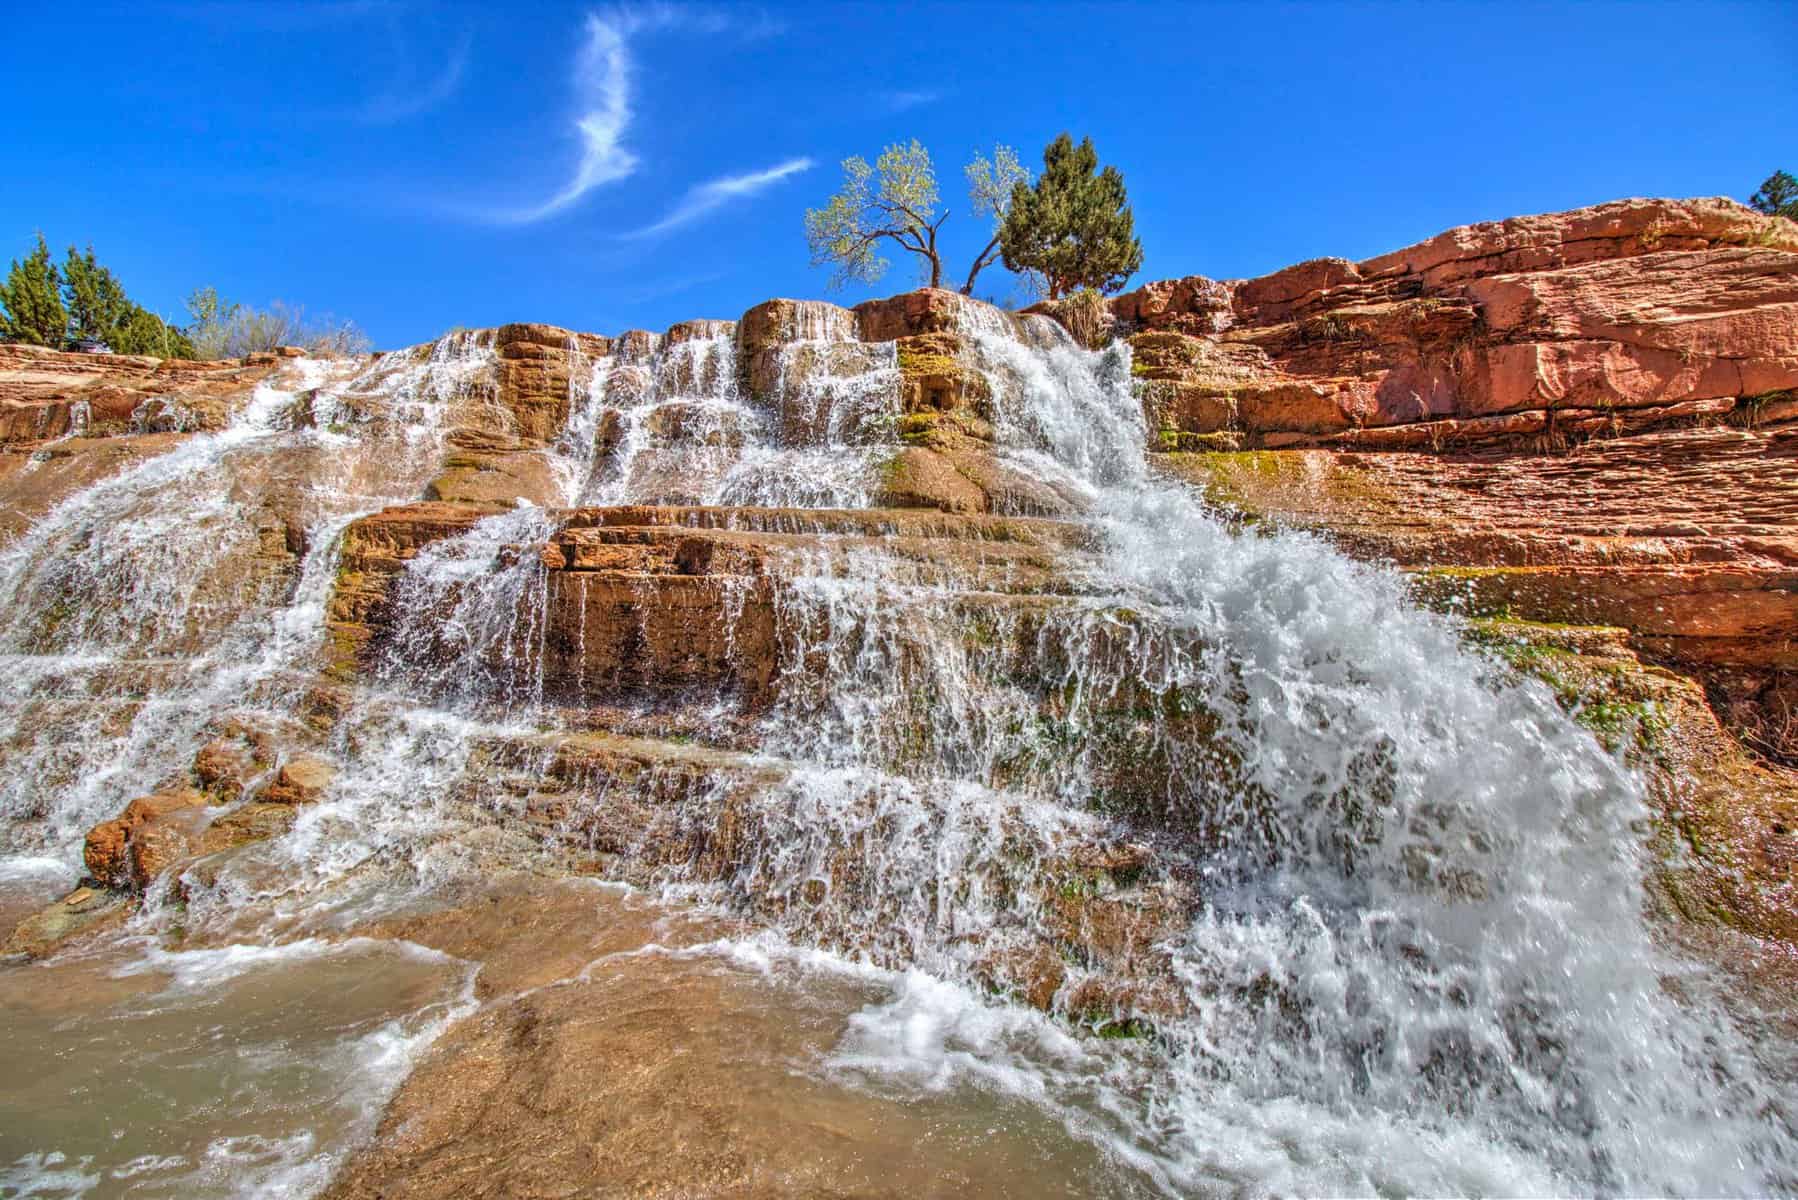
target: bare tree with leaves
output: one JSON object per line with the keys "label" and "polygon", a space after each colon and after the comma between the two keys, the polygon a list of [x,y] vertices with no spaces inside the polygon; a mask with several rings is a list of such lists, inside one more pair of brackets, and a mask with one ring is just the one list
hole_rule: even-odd
{"label": "bare tree with leaves", "polygon": [[[921,259],[922,275],[930,288],[941,287],[943,268],[937,235],[950,214],[937,212],[938,186],[929,152],[916,140],[887,147],[872,166],[859,156],[843,160],[844,184],[822,209],[807,209],[804,226],[812,265],[834,267],[829,286],[837,290],[851,281],[873,283],[882,277],[890,264],[880,253],[881,242],[890,242]],[[990,159],[978,153],[965,169],[973,212],[991,219],[992,237],[975,259],[960,291],[970,295],[981,271],[1000,258],[999,232],[1017,186],[1031,178],[1010,146],[996,145]]]}
{"label": "bare tree with leaves", "polygon": [[335,357],[359,355],[370,350],[368,337],[352,322],[331,317],[309,319],[302,307],[276,300],[263,310],[224,299],[213,286],[194,290],[186,303],[192,321],[187,330],[199,359],[232,358],[271,351],[283,345],[296,345],[315,355]]}
{"label": "bare tree with leaves", "polygon": [[991,238],[975,259],[960,292],[971,296],[976,278],[982,270],[1001,257],[1001,229],[1010,208],[1015,186],[1029,183],[1030,173],[1021,164],[1014,149],[1003,144],[996,144],[991,160],[978,153],[965,169],[970,191],[970,197],[975,213],[991,218]]}
{"label": "bare tree with leaves", "polygon": [[942,264],[936,236],[948,213],[937,214],[938,189],[929,154],[915,139],[906,144],[888,146],[872,167],[857,155],[843,161],[845,183],[823,209],[807,209],[804,228],[813,266],[831,265],[835,268],[829,286],[836,290],[851,281],[876,282],[890,265],[878,252],[881,241],[890,241],[922,259],[929,287],[940,287]]}

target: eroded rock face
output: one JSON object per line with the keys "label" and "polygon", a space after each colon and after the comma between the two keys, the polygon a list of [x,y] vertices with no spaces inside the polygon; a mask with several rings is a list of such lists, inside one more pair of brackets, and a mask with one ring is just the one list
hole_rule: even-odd
{"label": "eroded rock face", "polygon": [[[791,662],[775,634],[775,607],[784,561],[805,563],[862,551],[902,554],[920,569],[991,570],[995,587],[1048,581],[1052,552],[1069,545],[1074,531],[1054,522],[979,516],[971,493],[967,515],[884,510],[720,509],[632,506],[556,511],[540,540],[504,548],[501,555],[531,572],[523,591],[531,610],[489,643],[453,648],[430,641],[433,614],[403,611],[406,567],[426,548],[468,534],[487,514],[474,507],[427,503],[387,510],[355,522],[344,534],[340,572],[327,619],[342,677],[473,653],[496,677],[528,685],[533,694],[575,702],[624,695],[666,699],[725,691],[756,707]],[[424,641],[408,641],[401,661],[393,660],[394,642],[425,628]],[[432,602],[454,609],[458,595],[451,590]]]}
{"label": "eroded rock face", "polygon": [[280,766],[274,778],[263,790],[260,797],[265,803],[293,805],[315,802],[323,797],[337,773],[337,767],[329,760],[317,754],[303,753],[290,758]]}
{"label": "eroded rock face", "polygon": [[[1204,649],[1094,591],[1080,499],[1012,466],[995,446],[993,384],[973,365],[974,329],[1018,326],[949,292],[923,291],[850,309],[777,299],[742,317],[604,338],[532,324],[469,335],[484,356],[470,386],[442,400],[441,440],[401,502],[350,522],[328,561],[327,658],[264,684],[293,698],[278,729],[210,723],[186,781],[162,781],[87,838],[87,866],[108,887],[137,894],[172,875],[204,885],[227,852],[324,816],[357,786],[365,748],[391,734],[370,711],[390,702],[483,721],[462,770],[418,802],[455,814],[468,848],[653,888],[672,883],[708,888],[746,918],[892,965],[947,947],[975,983],[1084,1027],[1136,1035],[1197,1005],[1168,951],[1206,905],[1196,859],[1221,833],[1204,799],[1174,807],[1168,780],[1201,778],[1254,805],[1213,714],[1145,678],[1144,664]],[[1671,905],[1723,912],[1759,937],[1798,939],[1789,914],[1791,778],[1745,758],[1709,719],[1702,694],[1636,655],[1697,670],[1776,746],[1790,724],[1798,586],[1792,399],[1741,391],[1782,380],[1791,351],[1791,247],[1727,206],[1631,204],[1452,233],[1367,264],[1323,259],[1239,285],[1176,279],[1119,299],[1158,443],[1180,451],[1159,461],[1251,517],[1310,524],[1357,553],[1413,568],[1421,594],[1485,613],[1628,626],[1606,634],[1485,629],[1596,721],[1601,736],[1649,730],[1693,755],[1661,769],[1663,823],[1721,848],[1669,888]],[[425,1156],[478,1146],[419,1179],[420,1194],[453,1194],[529,1145],[546,1078],[587,1146],[615,1121],[580,1075],[609,1044],[582,1015],[582,988],[506,997],[446,1044],[452,1068],[424,1073],[417,1109],[395,1109],[377,1155],[340,1181],[343,1194],[385,1194]],[[640,399],[658,402],[631,434],[656,452],[867,450],[880,475],[864,510],[573,504],[567,462],[617,451],[624,417]],[[783,751],[783,724],[829,727],[834,705],[884,699],[829,692],[842,677],[876,679],[915,702],[856,725],[853,762],[870,776],[820,808],[792,779],[836,765],[814,745]],[[259,551],[289,588],[308,549],[291,482],[244,492]],[[967,824],[944,782],[1042,797],[1076,757],[1083,791],[1052,830],[1000,805]],[[593,364],[611,356],[618,410],[563,446]],[[882,402],[845,420],[829,385],[888,363]],[[484,1122],[455,1085],[470,1062],[517,1113]],[[94,899],[73,896],[44,911],[19,944],[48,947]],[[946,873],[916,845],[959,846],[993,840]],[[181,429],[183,407],[133,407],[141,427]],[[735,351],[703,366],[663,352],[701,342]],[[303,397],[291,419],[312,428],[332,418]],[[285,470],[301,479],[318,460],[295,448]],[[904,587],[870,599],[854,589],[872,580]]]}
{"label": "eroded rock face", "polygon": [[1478,615],[1510,614],[1529,620],[1627,628],[1639,652],[1705,679],[1729,725],[1760,748],[1792,762],[1785,708],[1798,652],[1798,428],[1672,430],[1591,440],[1566,453],[1342,453],[1320,450],[1179,453],[1157,456],[1161,467],[1203,486],[1217,501],[1256,518],[1318,529],[1353,554],[1396,563],[1415,573],[1422,595]]}
{"label": "eroded rock face", "polygon": [[130,432],[190,432],[223,427],[232,402],[243,397],[252,383],[267,376],[282,358],[275,354],[209,362],[136,356],[65,352],[32,345],[0,343],[0,445],[34,442],[74,435],[102,436]]}
{"label": "eroded rock face", "polygon": [[1149,284],[1112,302],[1129,336],[1157,449],[1180,452],[1161,461],[1253,515],[1323,529],[1352,552],[1395,561],[1418,572],[1427,595],[1481,612],[1630,629],[1641,652],[1706,677],[1731,726],[1761,748],[1785,747],[1791,673],[1797,669],[1798,389],[1798,227],[1725,200],[1628,200],[1570,212],[1466,226],[1367,262],[1315,259],[1255,280],[1218,283],[1197,277]]}
{"label": "eroded rock face", "polygon": [[493,336],[499,360],[498,399],[501,423],[511,427],[499,430],[541,444],[555,438],[567,423],[571,379],[576,379],[583,366],[611,351],[611,340],[595,334],[578,333],[557,327],[537,324],[512,324],[500,327]]}
{"label": "eroded rock face", "polygon": [[1798,227],[1725,200],[1641,201],[1458,228],[1413,247],[1359,263],[1316,259],[1258,279],[1219,283],[1196,277],[1150,284],[1112,302],[1115,315],[1130,329],[1154,422],[1175,445],[1183,436],[1236,435],[1245,446],[1343,445],[1372,450],[1580,440],[1612,429],[1702,425],[1726,418],[1790,421],[1787,393],[1798,386]]}

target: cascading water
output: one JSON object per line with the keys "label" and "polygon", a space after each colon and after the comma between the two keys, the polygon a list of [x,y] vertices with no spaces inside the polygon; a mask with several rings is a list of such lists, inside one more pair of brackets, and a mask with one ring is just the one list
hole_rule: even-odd
{"label": "cascading water", "polygon": [[[490,401],[493,350],[487,334],[455,334],[429,346],[358,361],[297,360],[263,382],[222,430],[201,434],[68,498],[0,552],[0,666],[0,901],[21,885],[41,896],[44,879],[76,880],[84,827],[116,815],[128,800],[186,776],[189,762],[225,712],[290,722],[315,664],[341,531],[354,517],[415,497],[436,469],[449,410]],[[275,944],[295,914],[266,909],[233,928],[244,901],[293,894],[295,879],[275,871],[258,878],[254,857],[209,887],[196,881],[181,904],[163,904],[165,880],[121,942],[69,965],[76,981],[18,978],[3,1029],[26,1084],[9,1091],[0,1147],[0,1192],[17,1196],[309,1194],[323,1185],[346,1148],[367,1134],[412,1057],[467,1005],[471,967],[403,945],[232,945],[233,935]],[[308,858],[323,875],[343,842],[315,837],[323,808],[297,823],[279,867]],[[196,925],[217,914],[218,947],[164,951],[147,942],[190,910]],[[93,1109],[84,1081],[92,1075],[135,1105],[133,1120]],[[390,980],[388,997],[343,986],[356,978]],[[33,987],[61,987],[51,1007],[34,999]],[[428,779],[428,759],[418,754],[408,777]],[[234,1044],[222,1052],[214,1028],[231,1028]],[[158,993],[154,978],[172,972],[176,981]]]}
{"label": "cascading water", "polygon": [[1173,1067],[1144,1110],[1170,1181],[1181,1188],[1286,1192],[1755,1192],[1792,1180],[1783,1096],[1765,1086],[1706,999],[1675,1005],[1661,982],[1679,969],[1654,947],[1643,922],[1639,822],[1647,815],[1639,782],[1558,711],[1541,686],[1506,687],[1460,646],[1448,621],[1413,608],[1394,574],[1352,563],[1308,536],[1233,534],[1188,492],[1150,481],[1141,448],[1146,441],[1121,348],[1090,356],[1053,330],[1038,347],[986,332],[974,335],[980,362],[996,379],[1001,438],[1038,471],[1045,456],[1089,485],[1102,548],[1097,574],[1176,640],[1212,648],[1144,681],[1152,691],[1202,698],[1237,764],[1234,796],[1191,778],[1166,798],[1176,828],[1197,821],[1220,849],[1199,862],[1207,906],[1174,951],[1181,980],[1198,1001],[1192,1018],[1161,1031]]}
{"label": "cascading water", "polygon": [[602,446],[574,495],[587,504],[662,502],[783,507],[859,507],[868,504],[879,454],[874,445],[891,425],[898,378],[895,349],[860,343],[839,310],[817,305],[815,312],[804,308],[797,338],[780,346],[778,375],[764,408],[740,395],[735,331],[725,322],[689,322],[678,340],[647,334],[625,335],[596,366],[568,440],[572,446]]}
{"label": "cascading water", "polygon": [[[830,888],[832,858],[855,845],[872,861],[860,886],[785,921],[790,929],[923,964],[950,979],[975,977],[966,938],[1041,923],[1006,877],[1086,829],[1109,784],[1101,741],[1106,709],[1126,693],[1160,725],[1181,706],[1204,708],[1210,750],[1182,745],[1178,730],[1135,732],[1131,748],[1155,747],[1166,781],[1126,807],[1186,843],[1206,903],[1170,953],[1192,1011],[1155,1031],[1166,1061],[1109,1075],[1100,1087],[1112,1147],[1177,1192],[1753,1192],[1792,1178],[1783,1093],[1767,1084],[1700,986],[1683,1006],[1668,999],[1663,980],[1682,971],[1653,945],[1642,919],[1641,785],[1534,686],[1509,686],[1461,647],[1451,622],[1413,607],[1396,575],[1350,562],[1308,535],[1234,533],[1189,492],[1151,481],[1126,352],[1085,353],[1049,323],[986,321],[964,331],[993,388],[1000,455],[1087,498],[1100,549],[1083,582],[1102,593],[1054,617],[1033,616],[1019,677],[1016,617],[994,614],[974,644],[952,594],[894,577],[877,562],[791,564],[783,617],[806,677],[768,723],[766,746],[808,767],[758,798],[763,841],[731,884],[742,901]],[[884,1021],[956,1031],[939,987],[912,987],[858,1034],[879,1043]],[[917,1046],[900,1037],[879,1054],[852,1038],[844,1062],[904,1071]],[[1051,721],[1074,731],[1067,745],[1042,745],[1043,691],[1064,697]],[[1039,1063],[1039,1084],[1075,1093],[1094,1084]]]}
{"label": "cascading water", "polygon": [[67,849],[85,830],[191,758],[201,726],[218,707],[253,692],[311,646],[338,531],[353,517],[411,497],[435,462],[443,409],[488,368],[492,350],[471,334],[444,339],[421,358],[406,351],[368,363],[299,361],[291,378],[263,382],[231,423],[73,496],[0,552],[0,660],[6,664],[6,700],[0,707],[0,742],[10,750],[0,800],[8,851]]}
{"label": "cascading water", "polygon": [[[1452,621],[1414,608],[1396,574],[1356,564],[1304,534],[1235,532],[1193,494],[1154,479],[1126,348],[1079,350],[1056,324],[967,303],[959,336],[990,389],[995,457],[1083,506],[1049,553],[971,539],[947,549],[840,532],[794,514],[730,519],[768,533],[774,676],[764,708],[722,694],[693,703],[667,769],[579,776],[554,801],[564,835],[615,809],[699,848],[634,876],[753,919],[767,931],[672,952],[846,974],[875,987],[816,1071],[879,1093],[1001,1093],[1051,1114],[1118,1164],[1120,1193],[1142,1181],[1167,1193],[1758,1193],[1795,1186],[1788,1084],[1770,1081],[1708,997],[1703,976],[1658,949],[1642,919],[1641,785],[1533,685],[1517,687],[1461,647]],[[491,345],[466,334],[360,371],[303,363],[283,385],[266,384],[232,424],[78,495],[0,554],[4,835],[17,872],[69,861],[80,833],[189,761],[214,710],[234,704],[297,720],[294,686],[320,647],[339,534],[355,516],[416,498],[433,470],[446,409],[491,403]],[[317,938],[427,898],[540,834],[518,830],[557,769],[552,739],[589,720],[579,703],[598,684],[545,681],[557,596],[536,550],[561,528],[557,513],[520,506],[418,548],[393,586],[389,635],[330,737],[338,775],[285,835],[185,884],[178,919],[218,941],[290,940],[293,957],[370,954],[367,942],[328,952]],[[764,391],[749,396],[734,329],[711,321],[621,338],[590,362],[571,352],[568,424],[547,449],[566,503],[866,508],[893,448],[901,378],[894,344],[863,344],[843,310],[799,304]],[[411,1055],[471,1001],[459,964],[394,942],[427,1006],[353,1013],[328,1053],[394,1045],[395,1072],[364,1082],[338,1140],[268,1151],[270,1162],[307,1191],[366,1130]],[[1169,905],[1150,982],[1167,1002],[1093,1013],[1084,998],[1113,979],[1065,937],[1066,912],[1100,886],[1142,911]],[[995,964],[1060,946],[1048,1016],[987,994]],[[298,560],[246,581],[188,569],[207,546],[263,536]],[[1095,848],[1142,841],[1166,867],[1153,884],[1071,869]],[[215,969],[215,949],[144,952],[181,981]],[[146,1172],[191,1185],[226,1139]],[[173,902],[138,918],[140,934],[166,931]],[[1151,1036],[1111,1041],[1073,1035],[1080,1025]],[[20,1172],[49,1180],[42,1144]],[[715,845],[730,847],[723,869],[700,869]],[[738,593],[725,608],[734,630],[750,599]]]}

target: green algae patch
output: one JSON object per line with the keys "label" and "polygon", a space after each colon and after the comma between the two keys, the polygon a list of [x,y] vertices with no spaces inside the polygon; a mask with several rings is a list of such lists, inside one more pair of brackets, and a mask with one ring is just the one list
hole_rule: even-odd
{"label": "green algae patch", "polygon": [[1239,451],[1243,435],[1233,431],[1221,431],[1200,434],[1171,428],[1161,428],[1156,435],[1156,449],[1163,454],[1190,452],[1219,452],[1226,453]]}
{"label": "green algae patch", "polygon": [[1678,689],[1682,682],[1672,673],[1640,663],[1627,649],[1627,631],[1610,627],[1490,620],[1472,622],[1468,636],[1519,673],[1547,683],[1560,707],[1597,737],[1611,753],[1620,753],[1638,765],[1660,760],[1673,722],[1667,711],[1676,701],[1669,691]]}
{"label": "green algae patch", "polygon": [[[1232,434],[1176,435],[1162,443],[1169,451],[1155,455],[1152,463],[1165,473],[1201,489],[1212,503],[1238,511],[1247,518],[1282,522],[1302,526],[1342,526],[1375,525],[1397,521],[1415,525],[1417,514],[1408,511],[1401,498],[1372,474],[1333,452],[1312,450],[1250,450],[1215,448]],[[1188,439],[1215,438],[1209,444]]]}
{"label": "green algae patch", "polygon": [[909,376],[945,376],[959,374],[962,370],[961,363],[951,355],[914,350],[901,342],[898,349],[898,365],[902,374]]}

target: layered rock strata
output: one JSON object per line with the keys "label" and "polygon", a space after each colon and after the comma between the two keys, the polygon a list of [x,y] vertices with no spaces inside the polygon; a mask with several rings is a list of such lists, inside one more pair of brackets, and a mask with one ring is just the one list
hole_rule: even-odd
{"label": "layered rock strata", "polygon": [[[1097,702],[1070,661],[1132,665],[1162,646],[1138,614],[1085,595],[1081,497],[996,450],[999,399],[973,353],[982,332],[1025,336],[1019,319],[929,289],[850,308],[775,299],[741,317],[603,337],[534,324],[479,331],[371,362],[361,383],[306,391],[282,419],[294,428],[418,439],[402,501],[349,521],[334,549],[321,670],[273,682],[302,698],[285,722],[225,713],[256,737],[202,748],[185,771],[157,780],[89,839],[88,869],[100,884],[132,891],[275,834],[336,787],[371,695],[466,701],[514,715],[524,701],[552,727],[483,742],[455,798],[478,821],[525,829],[574,871],[724,887],[742,907],[895,962],[916,951],[878,874],[879,837],[829,833],[810,881],[758,874],[771,847],[806,817],[781,807],[781,782],[795,770],[754,720],[803,701],[838,653],[890,652],[893,671],[917,670],[918,711],[883,727],[867,753],[900,782],[936,780],[955,740],[931,709],[984,720],[977,703],[955,708],[899,621],[834,601],[850,582],[877,577],[930,597],[915,619],[953,624],[968,679],[1001,681],[1029,699],[991,733],[1018,748],[1077,730],[1100,815],[1134,820],[1141,839],[1086,829],[1049,839],[1007,817],[994,823],[1025,868],[988,867],[979,888],[1014,899],[1021,927],[966,952],[990,985],[1093,1022],[1151,1020],[1181,1003],[1157,946],[1200,908],[1189,856],[1215,829],[1159,806],[1179,754],[1208,755],[1208,775],[1228,782],[1232,763],[1186,706],[1132,686],[1120,667]],[[1798,234],[1725,202],[1635,202],[1467,228],[1358,264],[1324,259],[1253,281],[1152,283],[1111,303],[1114,331],[1130,342],[1158,463],[1243,515],[1319,528],[1351,552],[1413,569],[1424,596],[1490,616],[1624,628],[1563,651],[1581,672],[1622,671],[1641,686],[1615,704],[1665,703],[1702,727],[1703,703],[1632,654],[1698,671],[1733,730],[1765,755],[1791,756],[1798,500]],[[42,473],[7,477],[23,511],[227,422],[277,360],[197,367],[21,352],[5,428]],[[1787,776],[1743,758],[1711,729],[1690,740],[1708,751],[1668,772],[1737,781],[1699,803],[1704,835],[1744,850],[1681,904],[1736,913],[1756,932],[1788,938]],[[255,593],[294,595],[309,551],[306,479],[329,452],[309,442],[275,467],[240,469],[233,501],[257,517]],[[860,509],[701,502],[737,464],[820,449],[869,466]],[[1051,758],[1022,750],[960,770],[997,789],[1033,778]],[[488,628],[460,610],[470,579],[505,588],[506,621]],[[639,504],[584,504],[593,483],[640,467]],[[511,531],[489,557],[446,558],[440,588],[419,564],[462,553],[501,522]],[[372,493],[392,463],[371,458],[345,486]],[[429,381],[442,358],[454,381],[415,396],[412,372]],[[942,806],[906,794],[916,821],[942,821]]]}
{"label": "layered rock strata", "polygon": [[1204,438],[1236,448],[1444,449],[1495,443],[1551,448],[1597,436],[1712,423],[1730,417],[1757,426],[1798,418],[1798,226],[1724,200],[1629,200],[1571,212],[1460,227],[1412,247],[1359,262],[1320,258],[1257,279],[1221,282],[1196,277],[1148,284],[1110,304],[1119,331],[1132,341],[1161,439],[1174,449]]}

